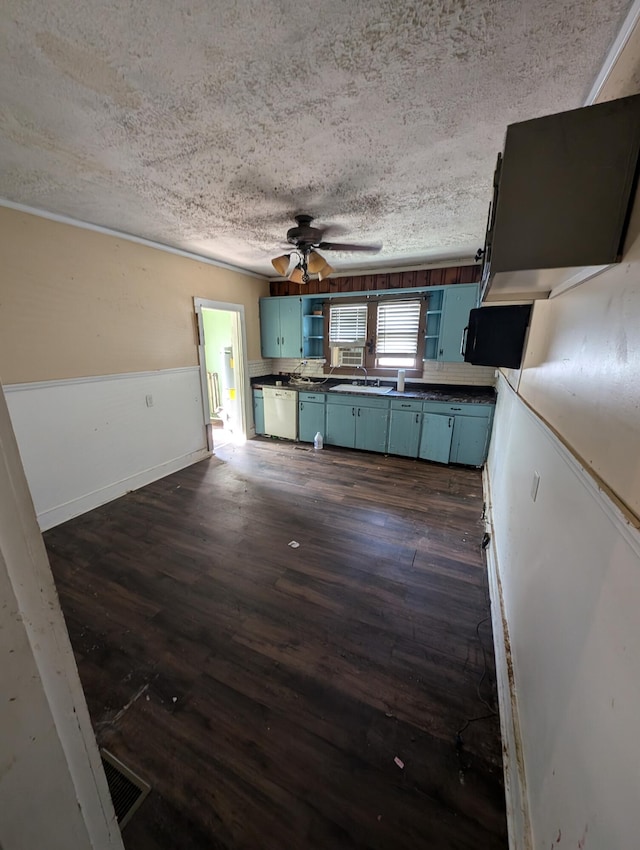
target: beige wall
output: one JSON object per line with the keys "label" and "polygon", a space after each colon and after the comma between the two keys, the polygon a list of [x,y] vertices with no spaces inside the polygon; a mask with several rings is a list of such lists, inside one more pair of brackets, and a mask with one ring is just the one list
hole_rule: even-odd
{"label": "beige wall", "polygon": [[0,287],[0,378],[5,384],[172,368],[197,365],[193,296],[245,305],[249,359],[260,358],[258,298],[269,294],[267,281],[110,236],[4,208],[0,210],[0,232],[2,236],[2,267]]}

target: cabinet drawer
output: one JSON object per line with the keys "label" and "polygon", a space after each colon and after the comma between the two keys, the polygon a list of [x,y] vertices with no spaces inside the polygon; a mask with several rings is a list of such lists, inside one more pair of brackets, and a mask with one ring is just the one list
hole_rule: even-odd
{"label": "cabinet drawer", "polygon": [[423,408],[423,403],[421,400],[411,399],[401,399],[395,398],[391,400],[391,411],[397,411],[422,412]]}
{"label": "cabinet drawer", "polygon": [[336,405],[356,407],[379,408],[388,409],[389,405],[389,399],[385,398],[373,398],[369,396],[352,394],[338,395],[333,395],[327,394],[327,403],[330,405]]}
{"label": "cabinet drawer", "polygon": [[325,400],[325,394],[320,392],[298,392],[298,400],[302,402],[313,403],[318,403],[323,404]]}
{"label": "cabinet drawer", "polygon": [[424,412],[435,413],[451,416],[466,416],[479,417],[487,419],[490,418],[494,405],[489,404],[468,404],[463,403],[455,404],[450,404],[438,402],[423,402],[423,408]]}

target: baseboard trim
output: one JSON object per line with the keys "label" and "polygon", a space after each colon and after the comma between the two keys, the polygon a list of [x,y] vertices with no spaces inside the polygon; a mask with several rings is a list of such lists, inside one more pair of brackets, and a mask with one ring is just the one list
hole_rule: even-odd
{"label": "baseboard trim", "polygon": [[150,468],[141,471],[133,475],[92,492],[81,496],[71,501],[47,510],[37,515],[38,521],[41,531],[45,531],[66,521],[96,508],[125,494],[146,485],[206,458],[211,457],[211,452],[206,449],[199,449]]}
{"label": "baseboard trim", "polygon": [[507,618],[505,609],[493,526],[491,492],[486,464],[483,470],[483,483],[485,498],[486,531],[491,537],[486,551],[489,585],[499,708],[502,740],[503,763],[509,850],[533,850],[524,760],[517,704],[517,700]]}

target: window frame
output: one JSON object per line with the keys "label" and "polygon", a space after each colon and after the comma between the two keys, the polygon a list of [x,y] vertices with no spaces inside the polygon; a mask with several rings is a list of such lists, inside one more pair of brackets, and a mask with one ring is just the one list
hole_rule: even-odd
{"label": "window frame", "polygon": [[[397,377],[398,369],[403,368],[407,377],[412,378],[422,377],[425,346],[426,316],[430,296],[429,292],[397,293],[390,293],[349,297],[326,299],[323,307],[325,332],[323,342],[324,374],[343,375],[352,375],[361,367],[347,366],[331,366],[331,347],[329,343],[330,308],[344,304],[359,304],[367,306],[367,331],[364,349],[364,366],[367,371],[368,376],[384,378]],[[377,335],[377,308],[381,302],[420,300],[420,311],[418,331],[418,342],[415,367],[382,367],[376,366],[375,344]]]}

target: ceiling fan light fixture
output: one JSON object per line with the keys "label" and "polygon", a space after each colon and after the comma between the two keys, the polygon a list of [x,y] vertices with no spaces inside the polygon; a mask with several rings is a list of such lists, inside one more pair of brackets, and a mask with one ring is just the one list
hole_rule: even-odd
{"label": "ceiling fan light fixture", "polygon": [[290,254],[286,254],[288,255],[283,255],[271,260],[271,264],[280,275],[285,276],[289,266],[290,262]]}
{"label": "ceiling fan light fixture", "polygon": [[326,260],[318,253],[313,250],[309,252],[307,264],[308,270],[311,274],[319,274],[327,265]]}
{"label": "ceiling fan light fixture", "polygon": [[324,266],[318,273],[318,277],[321,282],[323,280],[328,277],[336,270],[327,263],[326,262]]}
{"label": "ceiling fan light fixture", "polygon": [[301,284],[304,282],[303,277],[303,272],[302,268],[299,263],[292,271],[288,276],[289,281],[297,284]]}

